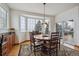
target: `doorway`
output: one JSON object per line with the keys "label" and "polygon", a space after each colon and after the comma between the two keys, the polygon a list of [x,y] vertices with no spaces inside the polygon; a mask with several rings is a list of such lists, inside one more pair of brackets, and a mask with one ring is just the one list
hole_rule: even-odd
{"label": "doorway", "polygon": [[66,20],[68,21],[63,21],[56,23],[56,31],[60,33],[60,37],[62,37],[62,40],[61,41],[68,44],[74,45],[74,21],[72,20]]}

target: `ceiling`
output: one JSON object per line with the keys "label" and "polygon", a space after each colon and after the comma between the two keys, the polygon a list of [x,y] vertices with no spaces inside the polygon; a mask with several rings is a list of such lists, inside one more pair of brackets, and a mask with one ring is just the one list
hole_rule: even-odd
{"label": "ceiling", "polygon": [[[44,14],[44,6],[42,3],[9,3],[7,4],[10,8],[24,11],[32,12],[35,13]],[[45,9],[46,11],[45,12],[47,15],[51,15],[54,16],[62,12],[64,12],[64,11],[79,5],[78,3],[46,3],[45,7],[46,5]]]}

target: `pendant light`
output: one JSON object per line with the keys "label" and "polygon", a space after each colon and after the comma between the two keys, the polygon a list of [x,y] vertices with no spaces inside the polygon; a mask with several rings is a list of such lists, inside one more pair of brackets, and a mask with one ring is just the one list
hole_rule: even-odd
{"label": "pendant light", "polygon": [[46,17],[45,12],[45,7],[46,3],[43,3],[44,7],[44,24],[45,22],[45,15]]}
{"label": "pendant light", "polygon": [[45,35],[45,31],[46,29],[45,26],[46,28],[45,16],[46,16],[45,13],[45,7],[46,3],[43,3],[44,7],[44,17],[42,25],[43,26],[42,31],[43,31],[43,35]]}

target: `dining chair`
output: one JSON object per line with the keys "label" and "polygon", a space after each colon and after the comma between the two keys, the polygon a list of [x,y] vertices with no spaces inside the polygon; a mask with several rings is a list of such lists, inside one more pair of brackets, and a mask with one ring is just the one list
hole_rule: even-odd
{"label": "dining chair", "polygon": [[53,55],[57,56],[58,54],[58,45],[59,33],[57,32],[52,32],[51,35],[51,39],[44,44],[45,52],[46,50],[47,54],[51,56],[52,55]]}
{"label": "dining chair", "polygon": [[58,49],[60,49],[60,41],[62,38],[60,36],[59,32],[53,32],[51,33],[51,37],[54,36],[58,36]]}
{"label": "dining chair", "polygon": [[30,45],[31,53],[33,50],[35,57],[36,55],[37,49],[39,51],[40,50],[41,51],[42,42],[37,40],[38,39],[34,38],[35,37],[33,36],[38,34],[34,32],[30,32]]}

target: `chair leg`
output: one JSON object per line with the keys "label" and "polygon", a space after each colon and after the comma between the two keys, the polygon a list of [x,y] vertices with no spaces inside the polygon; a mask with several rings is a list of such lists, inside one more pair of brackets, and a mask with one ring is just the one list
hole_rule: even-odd
{"label": "chair leg", "polygon": [[32,42],[30,40],[30,49],[32,53]]}
{"label": "chair leg", "polygon": [[60,43],[61,45],[60,41],[60,39],[58,45],[59,43],[59,47],[58,47],[60,51]]}
{"label": "chair leg", "polygon": [[56,56],[58,56],[58,48],[56,48]]}
{"label": "chair leg", "polygon": [[42,46],[40,50],[41,51],[40,55],[42,56]]}
{"label": "chair leg", "polygon": [[30,49],[32,53],[32,45],[30,45]]}
{"label": "chair leg", "polygon": [[51,49],[49,49],[49,54],[51,57]]}
{"label": "chair leg", "polygon": [[60,51],[60,42],[59,44],[59,47],[58,47]]}
{"label": "chair leg", "polygon": [[36,50],[34,46],[34,54],[36,57]]}

